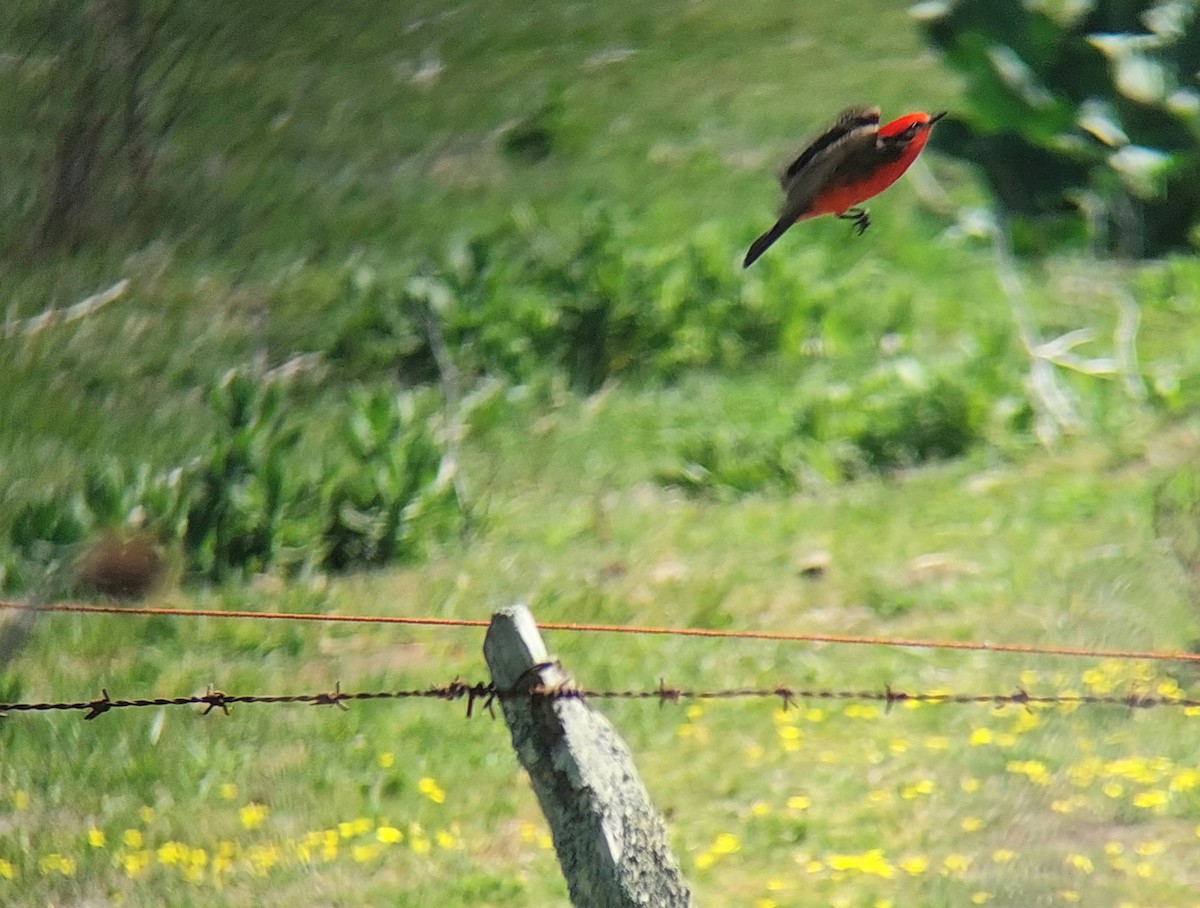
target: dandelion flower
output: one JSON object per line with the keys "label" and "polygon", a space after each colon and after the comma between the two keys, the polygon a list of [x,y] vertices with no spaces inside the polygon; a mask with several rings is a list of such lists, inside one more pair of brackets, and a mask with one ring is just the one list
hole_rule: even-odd
{"label": "dandelion flower", "polygon": [[1065,858],[1065,862],[1068,866],[1087,874],[1091,874],[1094,869],[1093,861],[1085,855],[1077,853],[1072,853]]}
{"label": "dandelion flower", "polygon": [[239,813],[239,819],[243,826],[248,830],[254,830],[260,828],[265,821],[268,813],[267,808],[261,804],[256,802],[252,802],[240,808]]}
{"label": "dandelion flower", "polygon": [[739,851],[741,847],[740,840],[737,835],[730,833],[721,833],[714,842],[713,849],[715,853],[720,855],[731,854]]}
{"label": "dandelion flower", "polygon": [[403,833],[395,827],[383,825],[376,830],[376,837],[378,841],[384,844],[395,844],[401,842],[403,838]]}
{"label": "dandelion flower", "polygon": [[418,791],[435,803],[440,804],[444,802],[445,798],[445,792],[439,785],[436,780],[428,776],[421,778],[418,782]]}

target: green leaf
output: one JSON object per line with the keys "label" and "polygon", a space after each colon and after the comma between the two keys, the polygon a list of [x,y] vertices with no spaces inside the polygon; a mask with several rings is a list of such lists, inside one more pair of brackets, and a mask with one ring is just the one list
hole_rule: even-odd
{"label": "green leaf", "polygon": [[1133,145],[1128,145],[1108,157],[1108,164],[1120,177],[1124,185],[1136,196],[1143,199],[1152,199],[1160,196],[1164,193],[1168,179],[1176,163],[1176,159],[1171,155],[1156,149]]}

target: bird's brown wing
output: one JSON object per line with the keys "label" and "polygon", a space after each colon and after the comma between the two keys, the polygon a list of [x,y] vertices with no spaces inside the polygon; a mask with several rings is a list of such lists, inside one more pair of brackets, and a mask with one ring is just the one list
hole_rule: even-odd
{"label": "bird's brown wing", "polygon": [[856,106],[846,108],[840,112],[833,125],[808,143],[791,163],[784,169],[779,178],[781,186],[785,191],[789,189],[789,185],[801,171],[805,168],[821,153],[842,139],[850,132],[864,127],[877,126],[880,119],[880,111],[878,107]]}
{"label": "bird's brown wing", "polygon": [[784,185],[786,196],[780,211],[780,218],[798,219],[810,209],[823,190],[849,181],[869,167],[876,146],[877,122],[866,122],[844,131],[814,154]]}

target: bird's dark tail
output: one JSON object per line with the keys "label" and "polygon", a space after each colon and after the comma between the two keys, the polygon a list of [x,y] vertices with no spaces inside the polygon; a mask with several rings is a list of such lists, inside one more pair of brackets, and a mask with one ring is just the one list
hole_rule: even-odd
{"label": "bird's dark tail", "polygon": [[794,218],[787,217],[779,220],[766,232],[760,236],[754,241],[746,254],[743,264],[743,268],[748,268],[794,224]]}

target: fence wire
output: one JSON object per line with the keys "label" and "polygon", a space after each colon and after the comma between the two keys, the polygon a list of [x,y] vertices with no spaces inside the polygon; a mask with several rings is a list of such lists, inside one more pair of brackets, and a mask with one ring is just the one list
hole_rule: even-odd
{"label": "fence wire", "polygon": [[[780,631],[695,628],[559,622],[537,622],[541,631],[552,631],[723,639],[948,650],[1103,659],[1191,663],[1200,664],[1200,652],[1141,650],[974,640],[925,639]],[[415,616],[272,612],[222,609],[192,609],[123,605],[100,605],[68,602],[42,603],[0,600],[0,610],[135,617],[140,616],[370,624],[450,628],[488,628],[489,620]]]}
{"label": "fence wire", "polygon": [[1037,695],[1020,688],[1004,693],[962,693],[907,691],[888,686],[881,689],[821,689],[782,687],[764,688],[688,689],[669,686],[662,682],[654,688],[616,690],[537,686],[518,690],[498,690],[493,683],[471,683],[456,679],[446,684],[417,689],[347,692],[338,683],[331,691],[294,694],[229,694],[210,686],[203,694],[176,697],[112,698],[106,688],[92,700],[0,703],[0,719],[11,713],[54,711],[80,711],[88,721],[114,710],[149,707],[203,707],[203,716],[219,709],[228,716],[231,706],[245,704],[330,706],[345,710],[353,702],[384,700],[398,701],[431,700],[466,703],[466,717],[473,717],[479,704],[494,716],[493,704],[506,700],[620,700],[657,702],[660,706],[696,701],[774,699],[786,710],[811,701],[844,701],[883,704],[886,710],[901,704],[1019,706],[1029,709],[1036,707],[1118,707],[1130,710],[1157,708],[1185,709],[1185,714],[1200,716],[1200,698],[1144,694],[1135,690],[1122,694],[1085,694],[1069,693]]}

